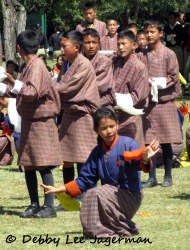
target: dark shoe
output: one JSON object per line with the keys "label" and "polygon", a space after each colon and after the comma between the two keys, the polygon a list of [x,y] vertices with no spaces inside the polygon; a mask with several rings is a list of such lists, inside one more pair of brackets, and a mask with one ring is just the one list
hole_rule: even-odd
{"label": "dark shoe", "polygon": [[55,210],[55,209],[49,206],[44,205],[39,212],[34,215],[34,218],[50,218],[57,217]]}
{"label": "dark shoe", "polygon": [[173,185],[172,178],[165,176],[164,179],[163,184],[162,182],[162,187],[168,187]]}
{"label": "dark shoe", "polygon": [[54,208],[56,212],[59,211],[65,211],[65,210],[61,204],[59,204],[59,205],[54,207]]}
{"label": "dark shoe", "polygon": [[157,180],[158,179],[149,178],[151,179],[148,179],[146,183],[142,184],[142,187],[145,188],[149,188],[154,187],[158,185]]}
{"label": "dark shoe", "polygon": [[25,211],[20,214],[20,218],[32,218],[35,216],[33,215],[40,211],[40,209],[38,205],[36,204],[31,204]]}

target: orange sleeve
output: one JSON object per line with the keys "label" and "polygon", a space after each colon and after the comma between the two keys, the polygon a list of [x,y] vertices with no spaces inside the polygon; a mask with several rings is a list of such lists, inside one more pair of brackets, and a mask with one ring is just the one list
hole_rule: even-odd
{"label": "orange sleeve", "polygon": [[187,113],[188,115],[189,109],[189,107],[187,106],[185,107],[180,107],[179,110],[182,114],[184,117]]}
{"label": "orange sleeve", "polygon": [[134,160],[141,158],[142,158],[142,154],[146,149],[148,147],[143,147],[143,148],[131,151],[125,151],[123,155],[124,157],[124,159],[125,161]]}
{"label": "orange sleeve", "polygon": [[72,181],[66,184],[65,185],[67,192],[72,198],[73,196],[73,198],[78,196],[82,194],[81,190],[80,190],[76,181],[74,181],[76,180]]}
{"label": "orange sleeve", "polygon": [[146,173],[149,173],[151,171],[152,167],[152,160],[150,159],[148,164],[146,165],[144,164],[142,158],[140,161],[140,170],[141,170]]}
{"label": "orange sleeve", "polygon": [[2,127],[2,134],[3,134],[11,136],[12,134],[12,130],[10,128],[6,127],[5,122],[3,122],[1,123]]}

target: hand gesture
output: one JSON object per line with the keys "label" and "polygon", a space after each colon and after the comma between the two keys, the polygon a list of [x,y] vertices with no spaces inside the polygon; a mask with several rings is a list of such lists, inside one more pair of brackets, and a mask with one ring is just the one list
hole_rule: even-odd
{"label": "hand gesture", "polygon": [[45,192],[45,194],[53,193],[54,194],[59,194],[66,191],[66,189],[64,185],[58,188],[48,185],[46,185],[42,183],[40,186],[43,188],[44,188]]}
{"label": "hand gesture", "polygon": [[14,85],[15,81],[15,80],[12,75],[6,72],[5,73],[7,76],[6,81],[7,79],[9,83],[13,85]]}
{"label": "hand gesture", "polygon": [[142,155],[143,161],[148,163],[149,159],[155,155],[159,150],[159,141],[157,140],[153,140],[147,148],[143,153]]}

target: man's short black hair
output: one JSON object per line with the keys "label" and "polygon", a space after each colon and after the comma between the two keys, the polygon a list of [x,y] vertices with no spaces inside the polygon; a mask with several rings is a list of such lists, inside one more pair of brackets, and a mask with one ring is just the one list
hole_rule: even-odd
{"label": "man's short black hair", "polygon": [[96,8],[92,2],[87,2],[86,4],[85,2],[84,9],[85,10],[87,10],[92,8],[92,9],[96,10]]}
{"label": "man's short black hair", "polygon": [[149,27],[149,26],[154,27],[156,27],[159,31],[159,32],[163,31],[164,26],[158,21],[154,20],[149,20],[145,21],[144,27],[145,29]]}
{"label": "man's short black hair", "polygon": [[118,39],[123,38],[124,40],[124,38],[128,39],[132,42],[135,42],[136,41],[136,37],[134,33],[130,30],[124,30],[118,33]]}
{"label": "man's short black hair", "polygon": [[83,38],[86,36],[97,37],[99,40],[100,38],[98,31],[94,30],[96,29],[90,28],[88,28],[82,31],[82,33]]}
{"label": "man's short black hair", "polygon": [[16,40],[18,46],[24,50],[26,54],[36,54],[38,50],[39,46],[39,41],[38,36],[35,31],[30,30],[26,30],[22,32],[18,35],[18,36]]}
{"label": "man's short black hair", "polygon": [[133,28],[139,29],[138,28],[138,27],[137,23],[129,23],[126,28],[128,29]]}
{"label": "man's short black hair", "polygon": [[65,38],[66,38],[72,41],[73,44],[78,44],[80,46],[80,50],[79,51],[82,49],[83,43],[83,37],[81,33],[82,32],[80,32],[76,30],[72,30],[74,31],[67,32],[61,36]]}

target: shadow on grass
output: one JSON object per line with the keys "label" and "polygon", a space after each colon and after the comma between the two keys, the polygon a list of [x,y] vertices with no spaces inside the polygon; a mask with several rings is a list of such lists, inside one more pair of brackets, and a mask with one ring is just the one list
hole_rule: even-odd
{"label": "shadow on grass", "polygon": [[4,170],[6,171],[15,172],[21,173],[18,168],[4,167],[1,166],[0,169],[1,170],[5,171]]}
{"label": "shadow on grass", "polygon": [[16,216],[20,215],[21,212],[14,211],[11,209],[16,209],[14,210],[19,209],[24,209],[22,210],[26,209],[26,206],[14,207],[6,207],[0,206],[0,215],[18,215]]}
{"label": "shadow on grass", "polygon": [[182,193],[182,194],[175,196],[170,197],[170,198],[175,199],[187,200],[190,199],[190,193]]}

